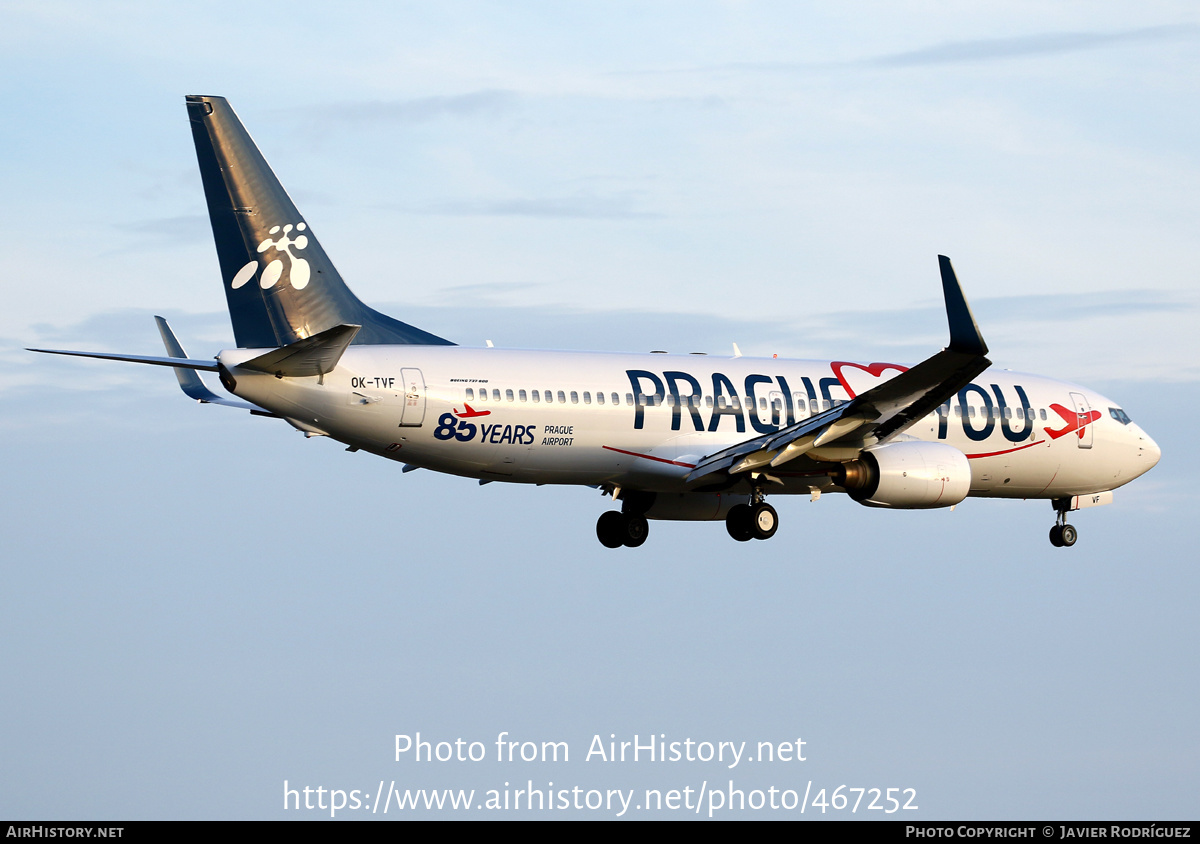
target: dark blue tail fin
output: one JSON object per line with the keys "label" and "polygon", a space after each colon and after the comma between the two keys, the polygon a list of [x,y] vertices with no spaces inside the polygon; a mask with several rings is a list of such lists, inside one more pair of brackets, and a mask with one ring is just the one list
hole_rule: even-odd
{"label": "dark blue tail fin", "polygon": [[186,102],[236,342],[240,348],[270,348],[287,345],[342,324],[362,325],[353,344],[454,345],[450,342],[369,308],[349,290],[225,98],[188,95]]}

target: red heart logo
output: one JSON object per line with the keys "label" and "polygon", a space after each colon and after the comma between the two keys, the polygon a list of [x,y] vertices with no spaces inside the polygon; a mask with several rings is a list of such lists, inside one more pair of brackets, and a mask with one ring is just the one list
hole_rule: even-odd
{"label": "red heart logo", "polygon": [[[891,363],[876,362],[868,365],[864,365],[852,362],[837,361],[831,363],[831,369],[851,398],[855,397],[899,374],[907,371],[908,367]],[[886,370],[895,370],[895,374],[885,377],[881,377]]]}

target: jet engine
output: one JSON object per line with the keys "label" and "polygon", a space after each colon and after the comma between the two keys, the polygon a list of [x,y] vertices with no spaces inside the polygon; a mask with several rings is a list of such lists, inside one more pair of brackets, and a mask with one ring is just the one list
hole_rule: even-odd
{"label": "jet engine", "polygon": [[953,506],[965,498],[970,490],[971,470],[966,456],[956,448],[945,444],[914,441],[903,441],[883,444],[863,451],[858,459],[840,465],[833,475],[834,482],[845,489],[854,500],[864,505],[902,509],[923,509]]}

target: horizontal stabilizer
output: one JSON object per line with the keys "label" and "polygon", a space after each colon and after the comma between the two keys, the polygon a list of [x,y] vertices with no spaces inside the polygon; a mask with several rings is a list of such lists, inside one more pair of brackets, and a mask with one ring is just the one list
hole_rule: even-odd
{"label": "horizontal stabilizer", "polygon": [[240,364],[239,368],[259,371],[282,377],[300,377],[321,376],[333,370],[362,326],[342,324],[262,355]]}
{"label": "horizontal stabilizer", "polygon": [[196,360],[172,357],[143,356],[121,354],[26,348],[28,351],[55,354],[96,358],[100,359],[124,361],[194,370],[218,372],[218,364],[211,360]]}

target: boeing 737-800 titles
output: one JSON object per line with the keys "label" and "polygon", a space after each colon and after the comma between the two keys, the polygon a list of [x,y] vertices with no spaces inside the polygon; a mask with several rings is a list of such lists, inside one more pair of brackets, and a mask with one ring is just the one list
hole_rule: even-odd
{"label": "boeing 737-800 titles", "polygon": [[[463,347],[368,308],[350,291],[227,102],[219,97],[189,96],[186,101],[237,347],[208,360],[189,359],[164,319],[157,317],[166,357],[41,350],[173,367],[184,393],[200,402],[230,405],[284,420],[309,436],[324,436],[403,464],[492,482],[590,485],[621,503],[600,516],[596,531],[603,545],[636,547],[646,541],[649,520],[723,520],[735,540],[769,539],[779,524],[767,494],[812,496],[842,491],[863,505],[905,509],[952,507],[969,496],[1050,499],[1058,516],[1049,536],[1054,546],[1073,546],[1078,535],[1065,516],[1074,509],[1109,503],[1113,491],[1154,467],[1161,451],[1115,402],[1083,387],[1039,376],[989,370],[988,350],[947,257],[938,257],[951,342],[918,365],[765,359],[690,355],[545,352]],[[231,397],[208,388],[198,373],[214,372]]]}

